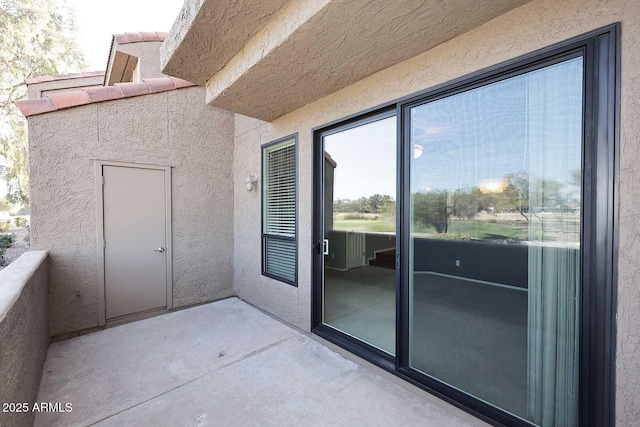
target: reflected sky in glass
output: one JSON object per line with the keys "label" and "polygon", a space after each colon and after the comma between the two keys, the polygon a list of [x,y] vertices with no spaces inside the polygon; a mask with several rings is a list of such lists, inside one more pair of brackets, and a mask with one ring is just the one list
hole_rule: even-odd
{"label": "reflected sky in glass", "polygon": [[[536,151],[536,156],[544,158],[543,179],[571,183],[571,174],[581,170],[582,57],[568,61],[417,107],[411,110],[411,143],[423,146],[423,155],[413,160],[412,192],[478,188],[482,183],[496,181],[510,174],[526,175],[528,179],[537,178],[530,175],[530,159],[532,146]],[[544,123],[531,123],[537,117]]]}
{"label": "reflected sky in glass", "polygon": [[[422,155],[412,160],[412,192],[421,192],[477,188],[488,182],[492,183],[509,175],[525,175],[530,180],[530,149],[532,145],[543,147],[545,164],[544,179],[565,183],[565,189],[574,198],[578,198],[579,185],[572,185],[572,174],[581,170],[582,57],[568,61],[417,107],[411,109],[411,144],[422,147]],[[336,162],[334,198],[354,200],[376,194],[396,196],[395,180],[396,158],[396,117],[394,116],[324,137],[325,149]],[[532,126],[531,116],[544,117],[544,126]],[[545,90],[538,90],[535,85],[541,86]]]}
{"label": "reflected sky in glass", "polygon": [[394,116],[324,137],[325,150],[337,164],[334,179],[334,200],[343,199],[355,200],[364,197],[369,197],[375,194],[388,195],[395,199],[396,189],[396,117]]}

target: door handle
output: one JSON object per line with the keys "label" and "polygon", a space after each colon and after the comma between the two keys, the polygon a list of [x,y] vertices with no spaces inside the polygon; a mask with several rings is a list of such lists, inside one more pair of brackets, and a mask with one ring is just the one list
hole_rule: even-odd
{"label": "door handle", "polygon": [[327,239],[323,239],[323,255],[329,255],[329,240]]}
{"label": "door handle", "polygon": [[165,252],[165,248],[163,247],[160,247],[154,251],[161,252]]}

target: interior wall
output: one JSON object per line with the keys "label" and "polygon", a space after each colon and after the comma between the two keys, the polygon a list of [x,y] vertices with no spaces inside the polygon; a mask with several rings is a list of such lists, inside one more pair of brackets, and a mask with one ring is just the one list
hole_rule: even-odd
{"label": "interior wall", "polygon": [[29,139],[31,206],[31,248],[48,250],[50,254],[50,294],[51,334],[57,335],[98,326],[98,301],[96,179],[94,160],[116,161],[172,167],[173,301],[175,308],[227,297],[233,295],[233,211],[232,151],[234,119],[232,113],[205,106],[203,89],[195,87],[83,106],[36,116],[29,118]]}
{"label": "interior wall", "polygon": [[640,156],[640,147],[637,143],[640,131],[640,109],[637,104],[640,97],[640,58],[637,54],[637,47],[640,43],[640,4],[635,0],[570,0],[559,2],[555,0],[535,0],[413,58],[377,73],[357,83],[268,123],[238,115],[236,119],[234,174],[236,182],[251,173],[260,173],[260,145],[299,131],[299,282],[297,288],[260,275],[261,246],[260,241],[260,191],[250,193],[236,188],[234,203],[235,265],[234,283],[238,296],[305,330],[310,330],[311,323],[312,179],[312,129],[321,125],[542,48],[615,22],[622,22],[621,145],[619,215],[620,222],[618,303],[617,418],[619,425],[633,425],[640,417],[640,372],[636,369],[640,364],[640,312],[640,271],[635,267],[640,256],[640,222],[635,220],[640,213],[640,205],[634,202],[640,197],[640,170],[634,166],[636,157]]}

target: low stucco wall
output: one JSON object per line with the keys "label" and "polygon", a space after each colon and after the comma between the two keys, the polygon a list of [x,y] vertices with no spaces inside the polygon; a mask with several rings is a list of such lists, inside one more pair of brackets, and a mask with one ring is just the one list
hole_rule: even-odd
{"label": "low stucco wall", "polygon": [[[46,251],[29,251],[0,272],[0,403],[28,403],[30,408],[36,400],[44,363],[49,343],[49,326],[47,313],[48,285],[48,260]],[[0,414],[1,425],[7,427],[32,425],[33,415],[30,411],[26,413],[12,412]]]}
{"label": "low stucco wall", "polygon": [[619,269],[617,322],[617,392],[616,409],[617,425],[634,426],[640,418],[640,335],[640,271],[636,266],[640,253],[640,205],[634,201],[640,198],[640,171],[635,164],[640,152],[640,110],[637,105],[640,98],[640,56],[636,53],[640,41],[640,3],[636,0],[534,0],[415,57],[377,73],[333,94],[298,109],[270,123],[237,115],[235,133],[234,174],[236,181],[260,170],[260,145],[294,133],[299,133],[299,283],[297,288],[262,276],[260,272],[261,247],[260,238],[260,191],[248,193],[238,186],[235,191],[235,269],[234,281],[237,294],[253,304],[305,330],[310,330],[312,222],[312,129],[330,122],[522,55],[554,44],[616,22],[622,22],[621,65],[621,140],[619,211]]}
{"label": "low stucco wall", "polygon": [[[29,121],[29,139],[31,218],[32,247],[49,251],[51,260],[50,291],[51,325],[52,336],[95,327],[99,325],[97,238],[97,200],[95,160],[115,161],[172,167],[173,303],[175,308],[233,296],[233,185],[232,176],[234,115],[228,112],[209,107],[203,102],[204,92],[202,88],[194,87],[167,92],[93,104],[31,117]],[[75,293],[76,288],[81,292],[78,298]]]}

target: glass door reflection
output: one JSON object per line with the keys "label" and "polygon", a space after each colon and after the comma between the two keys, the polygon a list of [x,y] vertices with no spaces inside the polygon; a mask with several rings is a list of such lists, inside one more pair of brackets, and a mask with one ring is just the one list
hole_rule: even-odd
{"label": "glass door reflection", "polygon": [[411,161],[410,182],[409,363],[412,368],[531,422],[545,426],[576,426],[578,422],[578,355],[581,241],[583,61],[579,56],[495,83],[408,108],[411,144],[416,151]]}
{"label": "glass door reflection", "polygon": [[396,338],[396,181],[397,174],[396,157],[396,116],[387,117],[367,122],[323,137],[324,151],[324,234],[323,295],[323,322],[340,331],[391,354],[395,354]]}

